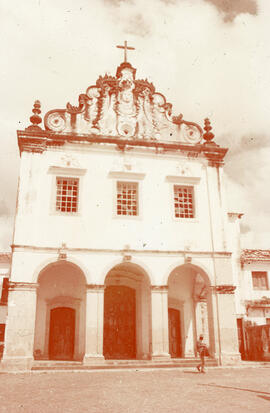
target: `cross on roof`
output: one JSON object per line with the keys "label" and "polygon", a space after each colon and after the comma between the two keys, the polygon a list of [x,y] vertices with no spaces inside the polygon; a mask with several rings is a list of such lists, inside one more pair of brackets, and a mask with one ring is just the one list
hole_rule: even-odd
{"label": "cross on roof", "polygon": [[116,47],[122,49],[124,49],[124,62],[127,62],[127,50],[135,50],[135,48],[133,47],[128,47],[127,45],[127,41],[125,41],[124,44],[124,46],[117,45]]}

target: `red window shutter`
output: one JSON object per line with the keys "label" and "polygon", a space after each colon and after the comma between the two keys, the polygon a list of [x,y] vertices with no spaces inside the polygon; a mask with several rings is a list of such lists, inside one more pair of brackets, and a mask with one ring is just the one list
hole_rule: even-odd
{"label": "red window shutter", "polygon": [[9,278],[5,277],[3,280],[2,288],[1,303],[2,304],[7,304],[8,298],[8,292],[9,282]]}

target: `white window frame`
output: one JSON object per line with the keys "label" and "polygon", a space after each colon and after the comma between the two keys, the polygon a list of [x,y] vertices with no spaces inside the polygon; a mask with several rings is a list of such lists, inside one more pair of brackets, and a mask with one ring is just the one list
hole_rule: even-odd
{"label": "white window frame", "polygon": [[[113,196],[113,214],[112,212],[113,219],[128,220],[141,220],[143,216],[143,180],[146,174],[141,173],[116,171],[112,171],[109,173],[109,177],[112,178],[113,192],[112,190]],[[138,214],[136,215],[117,215],[117,182],[132,183],[137,183],[137,198],[138,202],[137,206]]]}
{"label": "white window frame", "polygon": [[[85,169],[73,168],[66,168],[53,166],[49,168],[48,173],[52,175],[51,195],[50,212],[51,215],[67,216],[72,217],[80,216],[81,212],[82,202],[81,202],[83,182],[83,177],[87,171]],[[77,212],[67,211],[60,211],[56,209],[57,189],[57,178],[70,179],[78,179],[77,207]]]}
{"label": "white window frame", "polygon": [[[134,181],[127,181],[117,180],[116,183],[116,193],[117,191],[116,198],[116,212],[117,216],[131,217],[138,216],[140,212],[139,207],[139,186],[138,182]],[[135,208],[134,209],[131,204],[131,208],[131,213],[125,213],[127,214],[121,213],[119,215],[118,208],[118,197],[119,193],[118,188],[121,185],[130,185],[131,189],[133,188],[135,191],[135,195],[134,199],[129,200],[135,204],[134,206]],[[121,210],[125,209],[124,208],[124,204],[123,203],[124,199],[121,199]],[[127,211],[125,212],[128,212],[128,208],[127,206]],[[127,203],[128,199],[126,199]]]}
{"label": "white window frame", "polygon": [[[173,220],[177,222],[186,223],[198,223],[200,219],[200,210],[198,189],[198,185],[200,182],[200,178],[185,177],[173,176],[166,176],[166,180],[170,185],[170,214]],[[174,185],[178,186],[189,187],[193,187],[193,200],[194,218],[178,217],[175,216],[174,192]]]}
{"label": "white window frame", "polygon": [[[189,220],[191,219],[195,219],[196,215],[195,203],[195,199],[194,186],[190,185],[185,185],[173,183],[174,199],[174,217],[177,219],[185,219]],[[192,216],[176,216],[176,209],[175,202],[176,190],[177,188],[181,188],[182,190],[186,189],[188,190],[188,194],[191,194],[191,198],[192,210],[191,208],[188,212],[188,214],[192,214]],[[188,201],[189,200],[183,201],[184,206]],[[185,212],[182,212],[183,215],[185,215]]]}

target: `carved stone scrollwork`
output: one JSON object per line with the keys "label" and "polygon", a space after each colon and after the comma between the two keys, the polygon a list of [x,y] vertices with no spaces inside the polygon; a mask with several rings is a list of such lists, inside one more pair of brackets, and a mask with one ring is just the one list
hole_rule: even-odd
{"label": "carved stone scrollwork", "polygon": [[66,125],[65,110],[54,110],[49,112],[45,115],[44,121],[45,127],[45,128],[51,130],[55,132],[61,132],[65,130]]}
{"label": "carved stone scrollwork", "polygon": [[211,287],[213,292],[216,292],[218,294],[234,294],[236,287],[237,286],[229,285],[216,285],[218,286],[213,286]]}
{"label": "carved stone scrollwork", "polygon": [[202,137],[202,129],[195,123],[183,121],[182,116],[172,117],[172,106],[161,93],[156,92],[155,87],[148,80],[135,80],[136,70],[129,62],[124,62],[117,69],[116,76],[100,76],[94,85],[87,88],[86,93],[79,96],[79,106],[72,106],[69,102],[65,110],[53,110],[47,113],[44,120],[45,128],[54,132],[61,133],[93,134],[123,138],[133,138],[147,140],[175,141],[195,144],[199,143]]}
{"label": "carved stone scrollwork", "polygon": [[199,126],[193,123],[183,121],[181,125],[181,128],[184,140],[189,143],[195,144],[199,142],[201,140],[202,130]]}

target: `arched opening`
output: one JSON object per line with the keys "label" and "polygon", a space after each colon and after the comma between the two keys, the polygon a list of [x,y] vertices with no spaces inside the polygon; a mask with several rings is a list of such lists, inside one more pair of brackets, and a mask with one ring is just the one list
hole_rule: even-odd
{"label": "arched opening", "polygon": [[79,267],[70,262],[60,260],[44,268],[40,273],[38,279],[37,302],[35,332],[34,351],[34,359],[57,360],[82,360],[85,352],[85,327],[86,283],[85,276]]}
{"label": "arched opening", "polygon": [[174,269],[171,273],[168,280],[168,308],[169,330],[169,351],[172,358],[194,357],[196,354],[196,345],[197,339],[200,334],[204,334],[204,339],[208,346],[212,355],[214,352],[214,333],[212,303],[212,297],[209,278],[202,269],[194,265],[189,264],[185,264]]}
{"label": "arched opening", "polygon": [[150,319],[151,315],[150,310],[150,284],[148,276],[142,268],[136,264],[130,263],[121,263],[110,270],[105,279],[104,304],[104,325],[103,354],[106,359],[146,359],[150,357],[150,342],[151,333],[150,328],[151,324]]}

